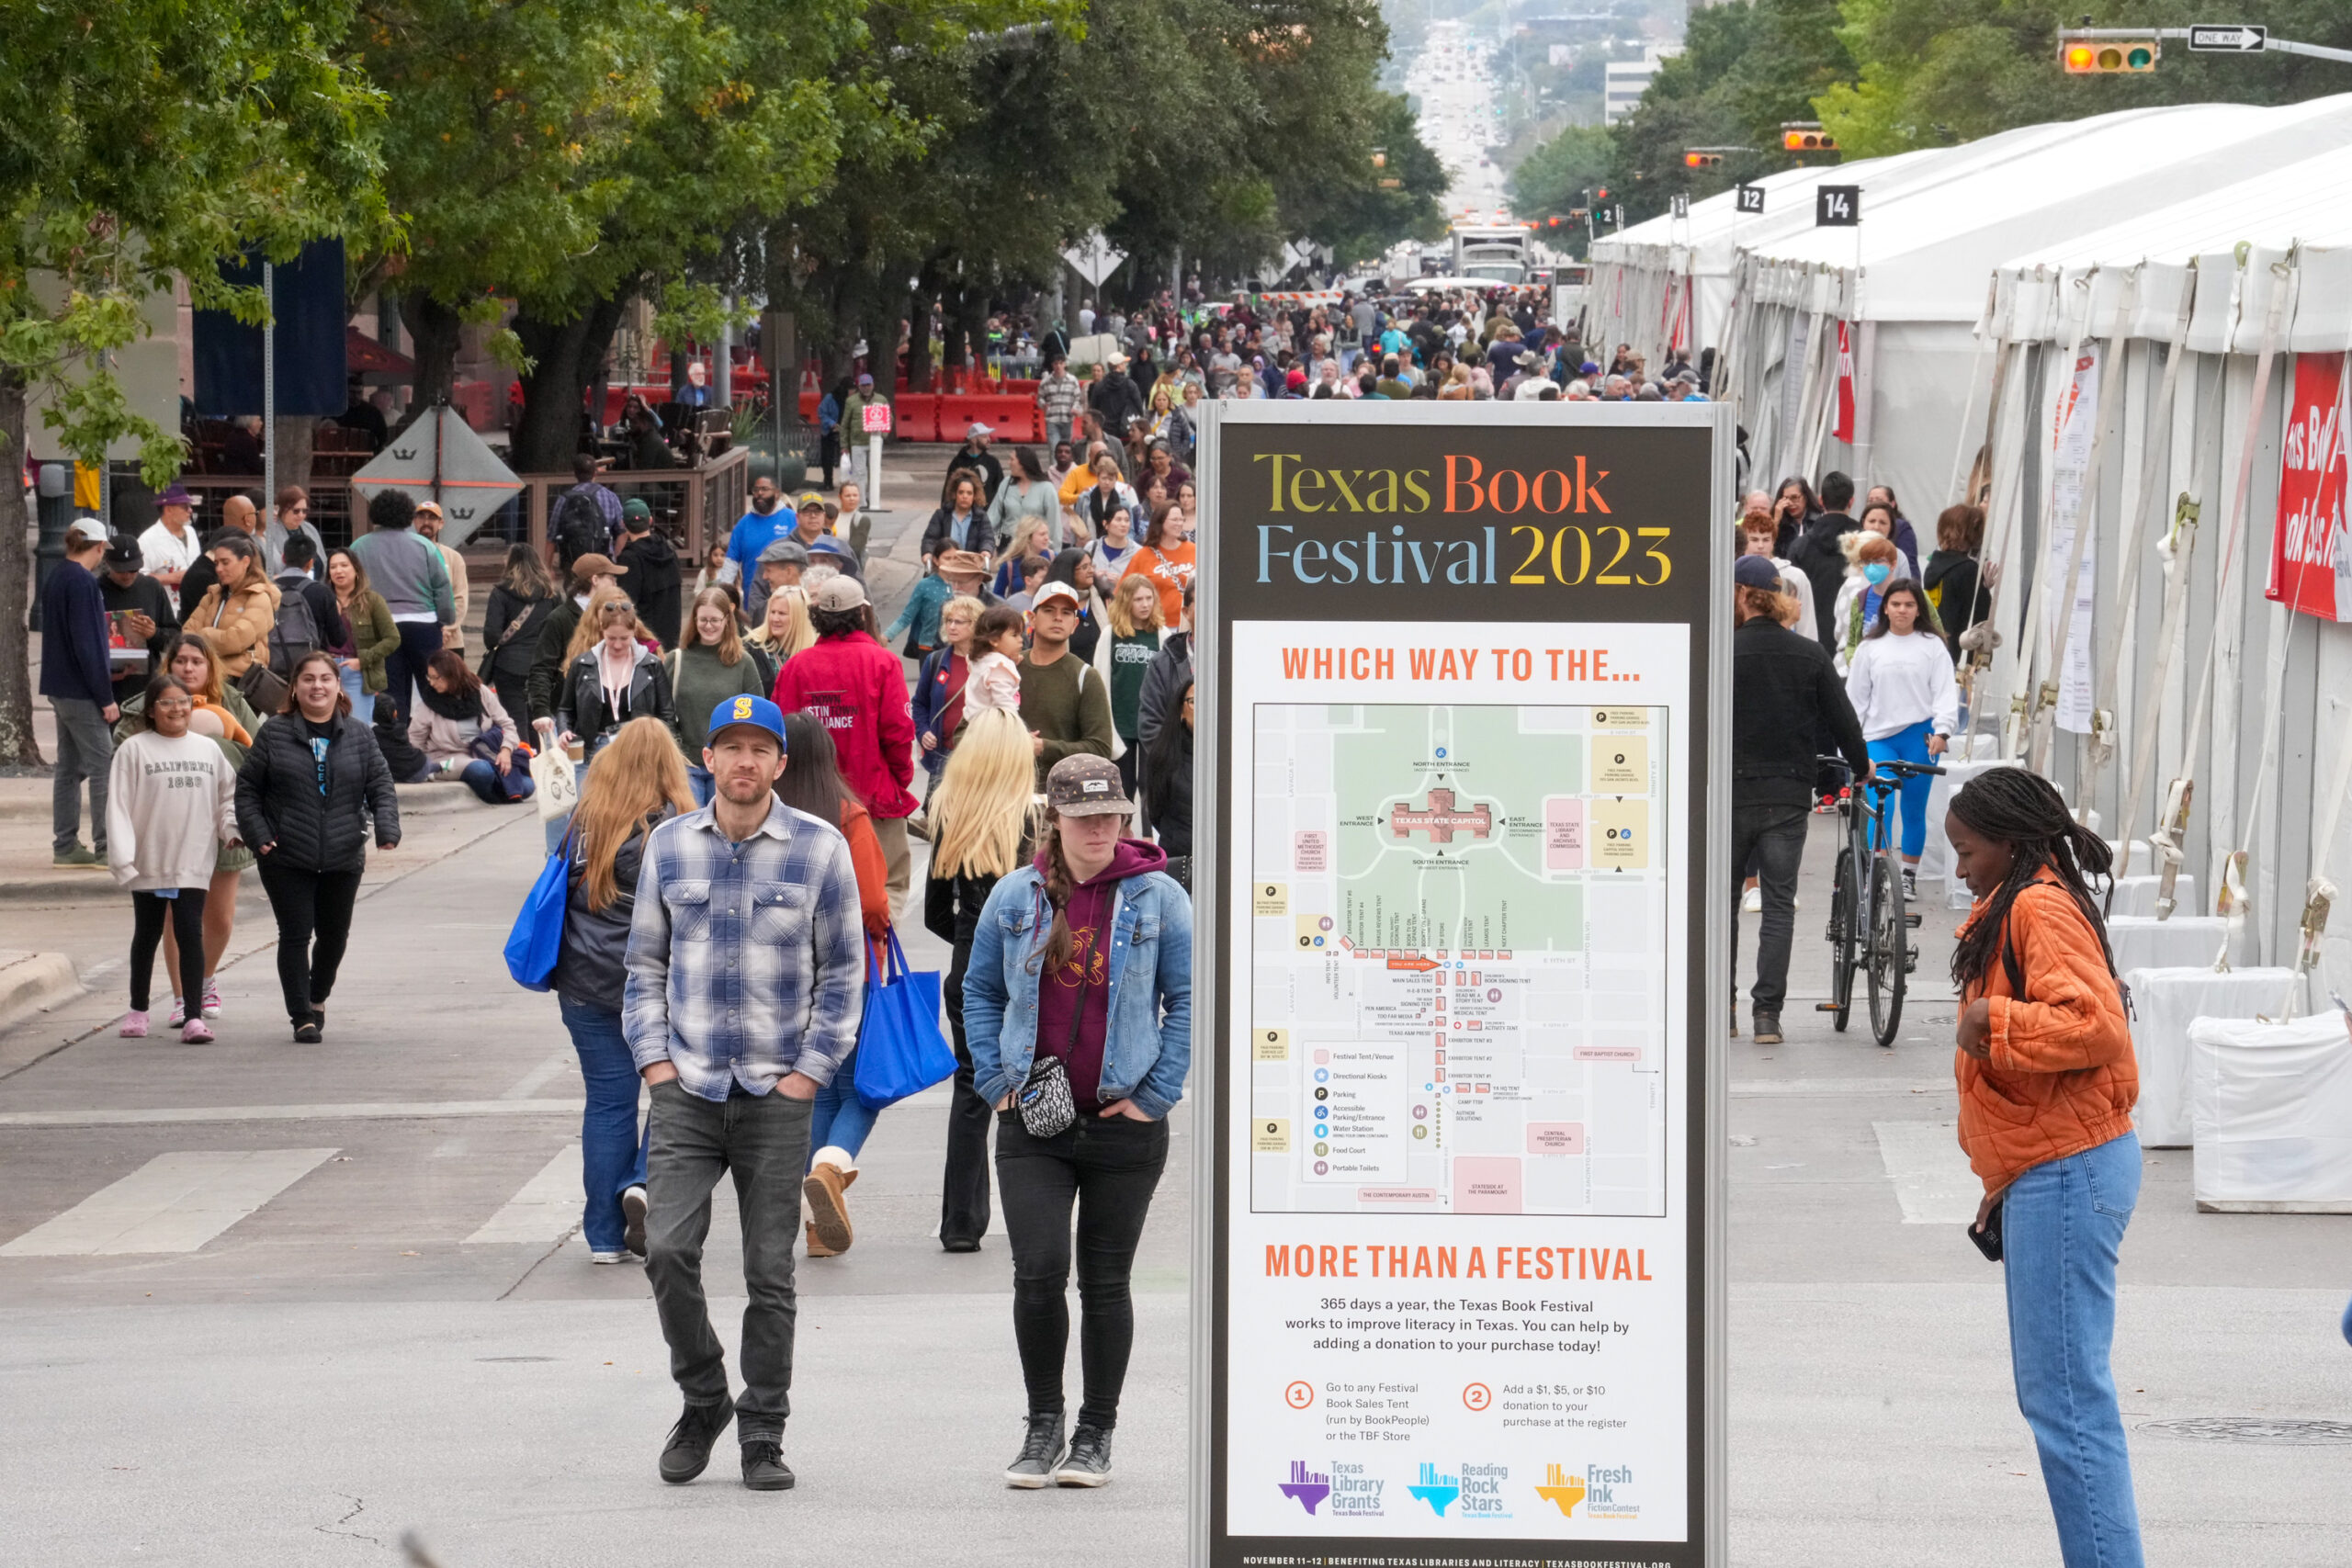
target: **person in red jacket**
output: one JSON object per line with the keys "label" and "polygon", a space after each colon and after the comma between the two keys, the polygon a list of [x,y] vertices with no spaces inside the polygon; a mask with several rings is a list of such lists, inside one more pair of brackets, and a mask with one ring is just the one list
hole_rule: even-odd
{"label": "person in red jacket", "polygon": [[902,908],[911,875],[907,819],[920,805],[909,787],[913,774],[914,728],[903,661],[872,636],[867,597],[856,579],[839,575],[821,583],[810,597],[810,620],[820,640],[786,661],[776,678],[773,699],[783,711],[807,708],[823,722],[835,747],[842,775],[869,812],[888,866],[888,886],[893,914]]}

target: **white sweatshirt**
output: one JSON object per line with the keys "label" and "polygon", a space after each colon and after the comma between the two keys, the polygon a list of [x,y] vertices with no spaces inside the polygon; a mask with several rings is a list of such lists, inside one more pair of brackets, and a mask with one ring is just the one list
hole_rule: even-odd
{"label": "white sweatshirt", "polygon": [[1957,725],[1959,696],[1952,660],[1941,638],[1923,630],[1899,637],[1890,630],[1885,636],[1865,639],[1857,646],[1847,679],[1847,691],[1867,741],[1884,739],[1924,720],[1931,720],[1933,732],[1949,736]]}
{"label": "white sweatshirt", "polygon": [[237,834],[234,808],[235,771],[216,739],[191,732],[172,739],[153,731],[140,731],[116,748],[109,774],[107,817],[107,864],[118,885],[134,891],[207,886],[213,875],[219,845]]}

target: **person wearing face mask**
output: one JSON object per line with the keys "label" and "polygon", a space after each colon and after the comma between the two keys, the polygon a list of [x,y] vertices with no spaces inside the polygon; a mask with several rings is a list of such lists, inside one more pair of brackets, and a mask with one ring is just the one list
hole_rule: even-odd
{"label": "person wearing face mask", "polygon": [[[1886,584],[1870,627],[1852,656],[1847,676],[1848,695],[1860,720],[1872,761],[1900,761],[1924,764],[1943,753],[1957,723],[1959,696],[1952,658],[1934,625],[1922,591],[1909,579],[1898,579]],[[1900,796],[1901,850],[1905,897],[1916,897],[1916,870],[1924,844],[1927,804],[1933,778],[1917,774],[1905,777]]]}
{"label": "person wearing face mask", "polygon": [[1841,676],[1849,671],[1853,652],[1877,615],[1883,586],[1899,577],[1900,555],[1891,538],[1858,530],[1842,537],[1839,547],[1849,562],[1847,574],[1841,581],[1829,620],[1824,630],[1830,639],[1832,655]]}

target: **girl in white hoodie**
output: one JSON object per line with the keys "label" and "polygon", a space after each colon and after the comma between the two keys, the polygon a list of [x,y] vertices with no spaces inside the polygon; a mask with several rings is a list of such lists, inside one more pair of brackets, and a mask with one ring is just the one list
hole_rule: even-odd
{"label": "girl in white hoodie", "polygon": [[[145,695],[145,728],[118,746],[111,763],[107,816],[109,869],[118,884],[132,891],[134,928],[130,958],[130,1008],[119,1028],[122,1037],[146,1036],[153,959],[168,917],[180,957],[182,996],[202,996],[206,958],[201,922],[220,843],[239,844],[234,809],[235,773],[213,739],[190,730],[195,698],[178,680],[165,672],[150,681]],[[181,1030],[184,1043],[204,1043],[214,1038],[199,1010],[191,1010]]]}
{"label": "girl in white hoodie", "polygon": [[[1847,677],[1847,691],[1873,761],[1900,761],[1924,764],[1943,753],[1957,723],[1959,695],[1951,655],[1933,624],[1923,592],[1907,579],[1887,584],[1869,629],[1855,648]],[[1927,801],[1934,780],[1929,775],[1905,777],[1900,789],[1900,841],[1905,897],[1916,896],[1916,870],[1924,845]]]}

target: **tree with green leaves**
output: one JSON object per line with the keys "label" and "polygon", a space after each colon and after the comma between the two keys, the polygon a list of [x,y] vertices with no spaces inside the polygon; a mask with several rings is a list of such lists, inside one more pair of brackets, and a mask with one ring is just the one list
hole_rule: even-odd
{"label": "tree with green leaves", "polygon": [[[338,53],[352,12],[334,0],[264,8],[223,0],[117,0],[80,6],[0,0],[0,444],[12,468],[26,459],[28,400],[37,389],[43,401],[44,438],[79,461],[100,464],[115,442],[136,442],[144,479],[159,486],[181,470],[180,435],[133,409],[107,359],[146,333],[143,300],[185,280],[192,303],[257,323],[268,313],[262,290],[227,285],[219,265],[251,245],[285,261],[308,239],[339,232],[380,240],[390,227],[378,185],[380,101]],[[32,728],[26,618],[30,578],[21,485],[0,485],[0,764],[39,762]]]}

